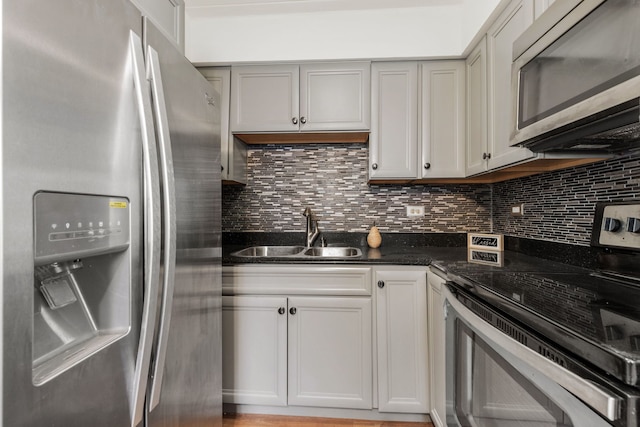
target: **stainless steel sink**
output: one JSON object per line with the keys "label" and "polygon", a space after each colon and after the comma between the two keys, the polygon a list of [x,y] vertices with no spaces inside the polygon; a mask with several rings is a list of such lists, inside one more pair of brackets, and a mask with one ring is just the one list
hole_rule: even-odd
{"label": "stainless steel sink", "polygon": [[302,246],[254,246],[236,252],[232,254],[233,256],[244,257],[281,257],[295,255],[302,253],[306,247]]}
{"label": "stainless steel sink", "polygon": [[360,249],[351,247],[312,247],[305,250],[304,255],[312,257],[331,258],[346,258],[357,257],[362,255]]}
{"label": "stainless steel sink", "polygon": [[363,254],[360,249],[352,247],[315,247],[307,248],[303,246],[252,246],[230,254],[233,256],[239,257],[262,258],[279,258],[310,259],[343,259],[359,257]]}

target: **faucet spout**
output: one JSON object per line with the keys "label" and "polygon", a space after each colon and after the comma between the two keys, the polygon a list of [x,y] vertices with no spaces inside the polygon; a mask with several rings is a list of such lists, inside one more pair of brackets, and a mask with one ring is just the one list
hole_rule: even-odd
{"label": "faucet spout", "polygon": [[312,247],[316,239],[319,236],[320,232],[317,221],[313,218],[313,214],[310,208],[306,207],[302,215],[306,217],[306,238],[305,247]]}

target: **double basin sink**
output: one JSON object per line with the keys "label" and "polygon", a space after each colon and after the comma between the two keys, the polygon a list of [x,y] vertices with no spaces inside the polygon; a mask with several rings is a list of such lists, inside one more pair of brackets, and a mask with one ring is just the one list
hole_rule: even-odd
{"label": "double basin sink", "polygon": [[293,246],[252,246],[233,253],[232,256],[249,258],[274,258],[313,259],[347,259],[360,257],[362,253],[360,249],[352,247],[315,247]]}

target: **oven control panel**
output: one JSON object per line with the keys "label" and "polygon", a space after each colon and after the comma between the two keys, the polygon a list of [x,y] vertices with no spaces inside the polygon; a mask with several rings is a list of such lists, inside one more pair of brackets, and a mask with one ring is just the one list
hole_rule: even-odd
{"label": "oven control panel", "polygon": [[613,247],[636,250],[640,250],[640,203],[601,203],[596,206],[596,213],[594,221],[592,240],[592,244],[596,246]]}

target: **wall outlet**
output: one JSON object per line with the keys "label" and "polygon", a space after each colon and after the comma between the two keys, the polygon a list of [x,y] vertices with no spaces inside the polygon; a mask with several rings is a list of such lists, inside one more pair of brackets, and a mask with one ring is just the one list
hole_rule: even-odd
{"label": "wall outlet", "polygon": [[523,216],[524,214],[524,204],[520,204],[518,205],[512,205],[511,208],[511,213],[510,211],[511,216]]}
{"label": "wall outlet", "polygon": [[425,211],[423,206],[407,206],[407,217],[417,217],[424,216]]}

